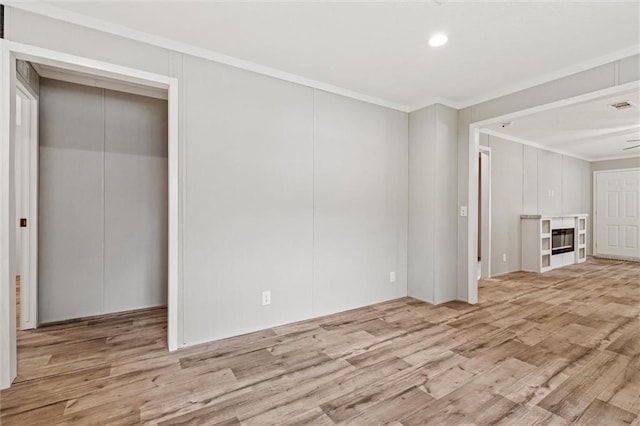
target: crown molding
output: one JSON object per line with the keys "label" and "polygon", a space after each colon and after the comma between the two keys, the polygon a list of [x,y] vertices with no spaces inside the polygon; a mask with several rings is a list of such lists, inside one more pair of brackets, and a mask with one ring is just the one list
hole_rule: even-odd
{"label": "crown molding", "polygon": [[[614,52],[545,74],[524,82],[502,88],[484,95],[457,101],[442,100],[447,103],[447,105],[457,109],[462,109],[498,98],[522,91],[546,83],[556,80],[613,62],[629,57],[640,54],[640,45],[634,45]],[[430,105],[431,98],[412,107],[412,111],[423,108]]]}
{"label": "crown molding", "polygon": [[551,72],[521,83],[505,87],[481,96],[456,101],[451,99],[440,97],[430,97],[412,105],[408,105],[372,96],[352,90],[234,57],[222,53],[163,37],[154,35],[70,11],[43,2],[25,2],[7,1],[6,5],[14,8],[99,31],[166,49],[190,55],[297,84],[407,113],[413,112],[435,104],[440,104],[458,110],[514,93],[631,56],[640,54],[640,46],[632,46],[602,56]]}
{"label": "crown molding", "polygon": [[534,142],[521,138],[501,133],[493,130],[483,128],[479,130],[481,133],[496,137],[513,142],[552,152],[585,161],[590,162],[617,160],[640,158],[640,154],[616,155],[618,156],[602,157],[592,158],[582,157],[566,151],[552,148],[539,143]]}
{"label": "crown molding", "polygon": [[128,27],[94,18],[47,4],[35,2],[5,2],[7,6],[95,30],[144,43],[158,47],[182,53],[282,80],[323,91],[343,96],[376,105],[408,113],[411,109],[406,105],[372,96],[348,89],[312,79],[231,56],[178,41],[132,29]]}
{"label": "crown molding", "polygon": [[622,156],[604,157],[590,160],[591,162],[608,161],[617,160],[636,159],[640,159],[640,154],[630,154],[632,155]]}
{"label": "crown molding", "polygon": [[497,137],[506,140],[518,143],[536,148],[552,152],[563,155],[590,162],[595,160],[584,157],[565,151],[546,146],[542,144],[525,139],[509,135],[485,128],[479,129],[480,133],[487,134],[487,135]]}

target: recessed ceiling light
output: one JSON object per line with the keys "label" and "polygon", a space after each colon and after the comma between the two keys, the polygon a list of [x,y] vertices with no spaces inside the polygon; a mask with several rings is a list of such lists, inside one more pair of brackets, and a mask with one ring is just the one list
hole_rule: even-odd
{"label": "recessed ceiling light", "polygon": [[444,45],[448,42],[448,37],[444,34],[440,33],[434,35],[430,38],[428,44],[432,47],[440,47]]}

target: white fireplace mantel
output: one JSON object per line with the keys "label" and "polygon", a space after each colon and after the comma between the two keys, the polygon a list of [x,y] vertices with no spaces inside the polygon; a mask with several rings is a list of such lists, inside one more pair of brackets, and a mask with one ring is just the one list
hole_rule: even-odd
{"label": "white fireplace mantel", "polygon": [[[587,245],[587,222],[588,214],[584,213],[575,214],[525,214],[521,215],[522,245],[522,270],[536,272],[545,272],[552,269],[586,261]],[[574,250],[570,252],[559,253],[553,254],[553,230],[574,228]]]}

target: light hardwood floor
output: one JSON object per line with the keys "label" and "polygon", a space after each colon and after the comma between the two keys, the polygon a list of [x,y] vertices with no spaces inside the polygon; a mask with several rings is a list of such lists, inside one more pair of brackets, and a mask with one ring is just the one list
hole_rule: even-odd
{"label": "light hardwood floor", "polygon": [[20,329],[20,324],[21,304],[20,306],[21,300],[21,295],[20,276],[17,276],[16,279],[16,323],[17,329]]}
{"label": "light hardwood floor", "polygon": [[640,400],[640,263],[591,259],[586,263],[541,274],[515,273],[481,282],[479,305],[471,306],[459,302],[435,306],[407,298],[168,353],[166,349],[166,311],[159,309],[72,322],[19,333],[19,375],[12,389],[0,392],[2,425],[109,424],[319,424],[347,423],[369,425],[385,423],[450,425],[461,424],[639,424]]}

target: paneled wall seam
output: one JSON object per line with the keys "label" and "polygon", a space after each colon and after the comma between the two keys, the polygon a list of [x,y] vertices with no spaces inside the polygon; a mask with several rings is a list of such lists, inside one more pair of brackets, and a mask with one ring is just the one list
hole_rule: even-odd
{"label": "paneled wall seam", "polygon": [[[566,159],[564,155],[562,155],[561,158],[561,162],[560,185],[560,211],[562,214],[566,213],[564,209],[565,209],[565,203],[564,205],[565,196],[563,188],[564,190],[564,183],[566,167]],[[554,196],[555,198],[555,194],[554,192]]]}
{"label": "paneled wall seam", "polygon": [[101,287],[102,285],[101,294],[101,313],[105,313],[105,303],[106,259],[106,178],[106,108],[105,89],[100,90],[101,97],[102,119],[102,197],[102,246],[102,276]]}
{"label": "paneled wall seam", "polygon": [[[185,299],[184,292],[185,288],[184,267],[186,260],[186,231],[187,205],[186,198],[187,176],[186,160],[187,150],[187,126],[185,126],[187,111],[187,92],[182,85],[179,91],[179,96],[181,96],[181,102],[179,114],[179,136],[180,150],[179,169],[182,173],[182,183],[179,189],[181,199],[180,214],[182,215],[180,223],[182,228],[180,230],[180,237],[182,246],[179,252],[180,259],[179,282],[178,286],[180,302],[179,307],[180,311],[178,314],[180,319],[179,323],[180,337],[183,345],[186,345],[186,339],[184,330],[185,320]],[[185,55],[180,52],[181,79],[181,83],[186,81]]]}
{"label": "paneled wall seam", "polygon": [[[436,183],[434,193],[434,232],[432,242],[433,268],[432,273],[432,287],[433,291],[432,296],[432,300],[434,304],[438,303],[437,296],[437,289],[436,280],[437,274],[436,272],[438,268],[437,263],[436,246],[438,223],[438,213],[437,204],[439,191]],[[433,140],[434,148],[434,156],[435,162],[434,173],[435,177],[434,182],[438,177],[438,173],[439,169],[438,164],[438,128],[439,124],[438,115],[438,105],[435,105],[434,112]]]}
{"label": "paneled wall seam", "polygon": [[317,89],[312,89],[312,100],[313,104],[312,108],[313,114],[312,154],[312,171],[311,175],[312,191],[312,218],[311,241],[311,284],[310,288],[311,302],[311,313],[312,317],[315,317],[315,306],[314,299],[315,277],[315,232],[316,220],[315,216],[316,210],[316,184],[315,180],[316,174],[316,139],[317,125],[316,102],[316,97]]}
{"label": "paneled wall seam", "polygon": [[522,188],[523,188],[521,200],[522,204],[521,205],[521,210],[524,214],[525,212],[525,175],[526,177],[525,168],[525,163],[526,165],[525,158],[526,149],[523,147],[521,159],[522,161],[523,170],[522,179]]}

